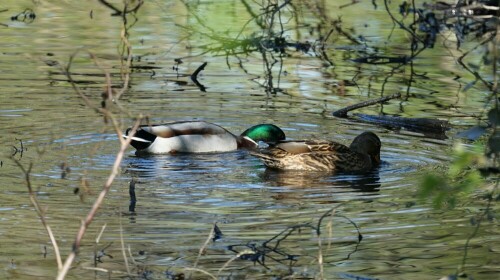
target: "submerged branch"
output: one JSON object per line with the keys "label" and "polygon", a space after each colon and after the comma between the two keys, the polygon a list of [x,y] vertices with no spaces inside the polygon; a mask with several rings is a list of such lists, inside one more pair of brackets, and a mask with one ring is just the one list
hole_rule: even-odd
{"label": "submerged branch", "polygon": [[439,132],[444,132],[450,128],[449,122],[445,121],[436,119],[422,118],[408,118],[404,117],[382,116],[378,116],[362,114],[354,114],[362,120],[369,122],[373,122],[382,125],[402,127],[406,128],[410,130],[424,131]]}
{"label": "submerged branch", "polygon": [[[315,232],[318,240],[318,255],[317,259],[320,271],[319,275],[323,275],[323,262],[322,241],[323,237],[320,228],[325,226],[323,223],[325,218],[329,216],[332,220],[335,217],[343,218],[353,225],[357,232],[357,245],[361,243],[362,239],[362,235],[358,226],[356,223],[347,217],[336,212],[342,204],[340,204],[329,210],[320,217],[317,224],[309,223],[298,224],[286,227],[286,228],[272,237],[260,243],[249,242],[245,244],[236,244],[228,246],[228,250],[238,254],[229,261],[231,261],[237,258],[254,262],[259,264],[268,269],[270,268],[265,264],[266,260],[272,260],[279,263],[284,264],[287,262],[291,269],[301,255],[291,254],[284,249],[283,241],[291,239],[293,234],[301,234],[305,229],[309,229]],[[355,250],[348,255],[346,259],[357,250],[357,246],[356,246]],[[237,250],[238,247],[244,247],[242,251]],[[330,241],[332,238],[330,231],[330,236],[327,237]],[[322,276],[319,278],[323,280]]]}
{"label": "submerged branch", "polygon": [[[387,116],[383,115],[379,116],[363,114],[355,114],[359,119],[359,120],[385,126],[395,127],[399,128],[402,127],[412,131],[421,132],[437,138],[445,137],[444,132],[450,128],[449,122],[437,119],[421,118],[411,118]],[[392,95],[372,100],[370,100],[359,103],[343,108],[332,113],[336,117],[344,118],[348,117],[347,113],[353,110],[369,106],[375,104],[385,102],[389,100],[402,97],[400,93],[397,93]]]}
{"label": "submerged branch", "polygon": [[190,77],[191,77],[192,81],[199,87],[201,91],[205,92],[206,90],[205,86],[200,83],[197,78],[198,74],[205,68],[208,63],[206,62],[205,62],[197,68]]}
{"label": "submerged branch", "polygon": [[115,16],[121,16],[126,14],[131,13],[137,12],[140,7],[144,4],[144,1],[142,0],[137,1],[137,3],[135,7],[129,9],[126,4],[125,7],[123,10],[121,10],[110,3],[108,1],[102,0],[98,0],[101,4],[105,6],[114,11],[115,12],[110,15]]}

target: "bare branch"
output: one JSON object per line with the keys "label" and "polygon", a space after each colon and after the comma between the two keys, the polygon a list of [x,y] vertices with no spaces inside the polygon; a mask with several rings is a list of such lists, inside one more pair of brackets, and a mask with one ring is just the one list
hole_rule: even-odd
{"label": "bare branch", "polygon": [[[107,194],[111,188],[113,182],[118,173],[121,162],[124,156],[126,150],[131,141],[131,137],[123,141],[120,139],[121,146],[119,152],[118,152],[110,174],[107,180],[104,185],[102,190],[96,199],[91,209],[88,213],[86,217],[82,222],[79,230],[74,241],[72,251],[66,259],[63,267],[59,271],[57,278],[59,280],[64,279],[70,268],[77,254],[81,244],[81,242],[89,226],[94,219],[97,212],[102,205]],[[136,119],[136,121],[131,131],[132,134],[135,133],[142,119],[143,118]]]}
{"label": "bare branch", "polygon": [[56,240],[55,239],[51,229],[49,225],[48,225],[41,207],[37,200],[35,192],[33,190],[31,182],[30,175],[33,165],[33,163],[30,163],[28,169],[25,168],[21,163],[21,162],[13,157],[11,157],[15,164],[20,168],[24,175],[26,184],[31,202],[35,209],[43,225],[46,230],[49,237],[54,248],[56,259],[58,265],[58,269],[62,269],[62,260],[60,255],[60,251]]}
{"label": "bare branch", "polygon": [[384,97],[373,100],[369,100],[364,102],[359,103],[343,108],[332,113],[333,115],[334,116],[343,118],[347,117],[347,113],[350,111],[361,108],[369,106],[374,104],[381,103],[385,102],[392,99],[398,98],[402,97],[400,93],[396,93],[389,96]]}

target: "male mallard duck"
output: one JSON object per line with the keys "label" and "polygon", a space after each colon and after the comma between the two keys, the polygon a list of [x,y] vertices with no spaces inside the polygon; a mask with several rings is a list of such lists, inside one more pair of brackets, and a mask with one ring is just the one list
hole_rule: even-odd
{"label": "male mallard duck", "polygon": [[380,152],[381,144],[380,140],[376,134],[371,132],[364,132],[356,137],[349,147],[336,142],[328,141],[307,140],[301,141],[282,141],[266,150],[257,152],[249,152],[253,155],[263,160],[264,164],[270,168],[285,170],[326,171],[366,171],[380,164]]}
{"label": "male mallard duck", "polygon": [[[271,124],[262,124],[254,126],[244,131],[240,136],[236,136],[219,125],[202,121],[180,121],[157,125],[148,125],[140,126],[136,132],[132,137],[131,145],[137,150],[137,153],[162,154],[167,153],[197,153],[220,152],[232,151],[241,148],[254,148],[258,147],[257,141],[272,142],[277,142],[285,139],[285,133],[278,127]],[[131,127],[125,131],[125,138],[130,137]]]}

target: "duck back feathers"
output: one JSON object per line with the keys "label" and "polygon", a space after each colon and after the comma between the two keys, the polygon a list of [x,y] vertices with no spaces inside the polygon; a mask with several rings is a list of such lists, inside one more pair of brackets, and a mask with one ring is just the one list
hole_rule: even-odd
{"label": "duck back feathers", "polygon": [[[222,127],[215,124],[202,121],[182,121],[162,124],[158,125],[148,125],[140,126],[132,138],[131,145],[140,153],[160,154],[169,153],[193,153],[216,152],[221,152],[233,150],[237,149],[237,137]],[[125,137],[129,137],[130,129],[127,129]]]}

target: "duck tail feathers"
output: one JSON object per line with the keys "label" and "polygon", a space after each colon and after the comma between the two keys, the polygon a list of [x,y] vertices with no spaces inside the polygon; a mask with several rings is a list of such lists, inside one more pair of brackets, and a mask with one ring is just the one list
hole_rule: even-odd
{"label": "duck tail feathers", "polygon": [[138,150],[142,150],[148,148],[155,140],[157,136],[146,131],[140,128],[138,129],[134,135],[130,135],[131,130],[129,127],[125,133],[124,137],[125,139],[130,138],[132,140],[130,144],[136,149]]}

